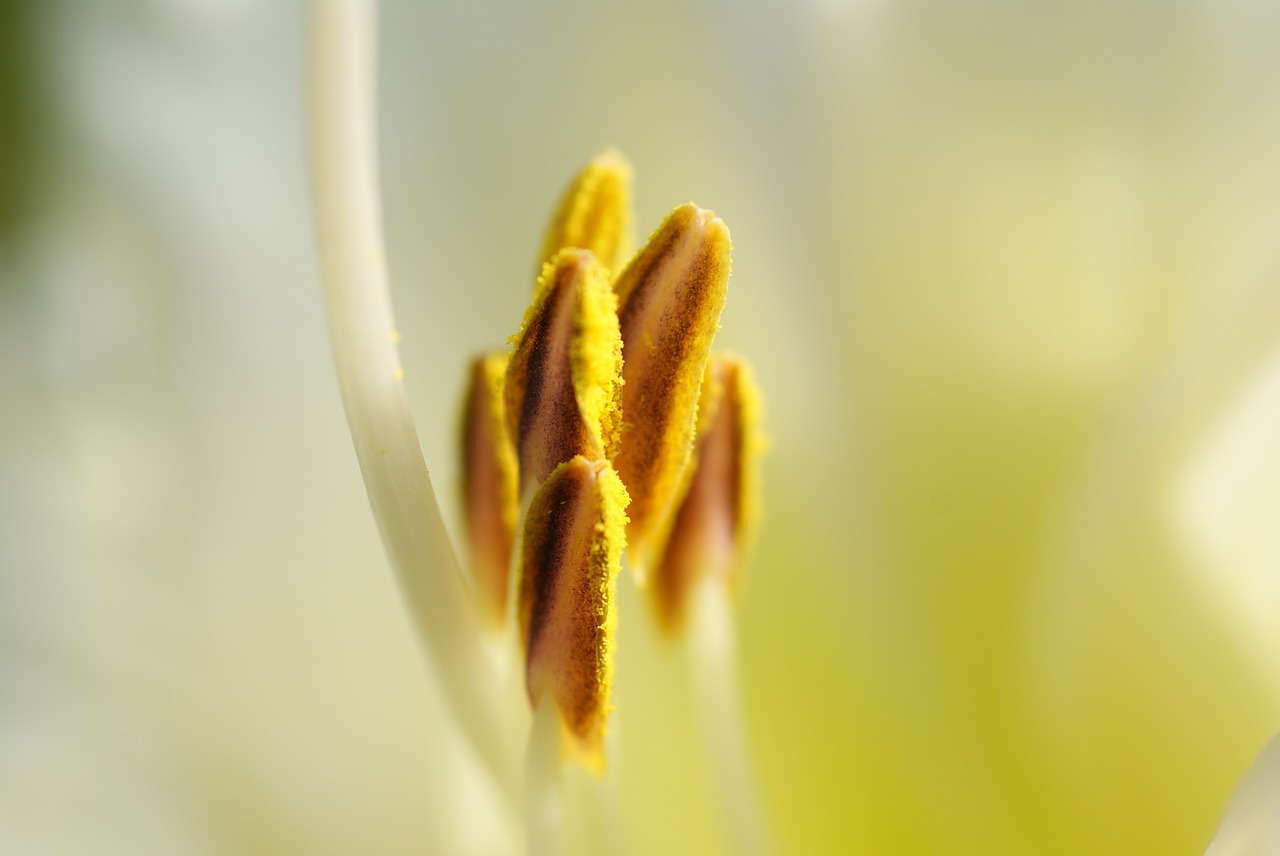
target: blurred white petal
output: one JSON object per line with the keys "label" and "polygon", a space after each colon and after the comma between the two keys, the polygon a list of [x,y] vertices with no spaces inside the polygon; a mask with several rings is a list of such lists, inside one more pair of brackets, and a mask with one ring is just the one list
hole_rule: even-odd
{"label": "blurred white petal", "polygon": [[1280,734],[1265,746],[1242,779],[1227,809],[1220,828],[1214,840],[1206,852],[1206,856],[1271,856],[1280,852]]}
{"label": "blurred white petal", "polygon": [[1280,648],[1280,394],[1280,352],[1276,353],[1244,390],[1240,398],[1194,456],[1173,496],[1174,529],[1184,538],[1205,595],[1219,603],[1247,644],[1254,648],[1261,663],[1270,660]]}

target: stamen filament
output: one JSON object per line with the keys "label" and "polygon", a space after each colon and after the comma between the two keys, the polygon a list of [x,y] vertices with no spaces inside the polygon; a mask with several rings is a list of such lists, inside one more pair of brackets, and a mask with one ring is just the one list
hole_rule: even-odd
{"label": "stamen filament", "polygon": [[544,696],[536,708],[529,736],[526,765],[525,816],[526,856],[560,856],[564,853],[562,773],[563,760],[562,739],[562,728],[558,706],[548,697]]}
{"label": "stamen filament", "polygon": [[505,791],[513,792],[517,780],[518,736],[507,716],[506,697],[481,644],[481,632],[441,516],[404,391],[385,266],[376,163],[374,82],[376,29],[372,3],[365,0],[311,0],[309,11],[308,59],[311,184],[327,318],[342,397],[359,464],[382,539],[416,625],[463,728]]}
{"label": "stamen filament", "polygon": [[[586,848],[579,846],[575,850],[612,856],[629,856],[631,849],[627,836],[617,778],[617,764],[595,774],[580,765],[567,765],[564,771],[565,776],[564,789],[566,809],[566,827],[572,831],[575,819],[580,820]],[[617,756],[611,746],[607,751],[611,759]],[[612,718],[617,719],[619,713],[615,712]],[[611,732],[609,744],[615,735]]]}
{"label": "stamen filament", "polygon": [[728,591],[721,580],[707,578],[693,591],[692,618],[689,629],[688,650],[693,693],[704,743],[707,748],[723,828],[729,837],[728,851],[741,856],[765,856],[773,852],[749,755],[745,724],[741,708],[733,608]]}

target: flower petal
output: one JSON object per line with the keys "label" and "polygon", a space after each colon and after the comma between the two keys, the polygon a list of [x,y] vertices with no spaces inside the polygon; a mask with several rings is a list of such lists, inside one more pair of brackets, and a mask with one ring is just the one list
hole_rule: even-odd
{"label": "flower petal", "polygon": [[1280,852],[1280,799],[1280,734],[1269,741],[1242,779],[1227,809],[1221,825],[1205,856],[1248,856],[1252,854],[1271,854]]}
{"label": "flower petal", "polygon": [[727,226],[712,214],[690,203],[673,210],[614,283],[619,302],[619,320],[623,343],[622,439],[615,464],[632,497],[628,535],[634,559],[672,501],[691,450],[700,385],[725,299],[730,269],[731,245]]}
{"label": "flower petal", "polygon": [[660,625],[669,632],[678,632],[683,627],[691,593],[697,583],[708,575],[719,576],[730,589],[736,589],[742,567],[752,545],[760,516],[760,461],[764,446],[761,429],[761,397],[748,363],[738,355],[713,353],[708,363],[698,406],[698,438],[686,472],[684,493],[665,534],[664,543],[651,580],[652,601]]}
{"label": "flower petal", "polygon": [[486,620],[492,627],[500,627],[505,620],[510,559],[519,513],[519,500],[517,491],[518,471],[516,456],[507,432],[503,400],[503,387],[508,355],[499,353],[478,357],[472,362],[464,405],[461,436],[463,509],[474,587]]}
{"label": "flower petal", "polygon": [[558,705],[575,754],[589,767],[599,770],[603,764],[602,750],[612,682],[616,579],[625,542],[627,491],[610,464],[578,456],[558,466],[536,492],[525,518],[518,606],[519,627],[526,654],[526,683],[531,702],[536,706],[548,698]]}
{"label": "flower petal", "polygon": [[521,490],[541,482],[556,466],[579,453],[591,460],[608,459],[615,454],[620,423],[621,343],[616,312],[616,299],[609,286],[607,273],[587,250],[565,249],[544,267],[533,301],[519,333],[512,340],[514,349],[507,367],[505,398],[508,426],[518,454]]}
{"label": "flower petal", "polygon": [[633,241],[631,234],[631,197],[632,167],[624,156],[610,147],[592,159],[567,187],[558,204],[544,239],[540,262],[547,263],[563,248],[577,248],[589,250],[610,270],[615,270],[630,254]]}

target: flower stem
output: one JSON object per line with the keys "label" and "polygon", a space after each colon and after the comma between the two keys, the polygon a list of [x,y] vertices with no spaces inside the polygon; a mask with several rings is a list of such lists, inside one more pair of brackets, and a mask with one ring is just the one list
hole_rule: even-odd
{"label": "flower stem", "polygon": [[765,820],[756,791],[755,778],[748,754],[744,719],[742,715],[735,648],[736,637],[731,603],[722,582],[709,579],[696,587],[693,597],[689,645],[690,673],[705,745],[709,753],[716,792],[724,828],[729,837],[729,851],[740,856],[764,856],[772,852]]}
{"label": "flower stem", "polygon": [[558,707],[549,697],[543,697],[535,710],[528,745],[526,768],[525,828],[526,832],[526,856],[559,856],[564,853],[563,821],[561,728]]}
{"label": "flower stem", "polygon": [[422,454],[403,385],[385,266],[376,160],[375,99],[376,21],[369,0],[311,0],[309,11],[308,57],[311,188],[330,336],[344,407],[374,516],[409,609],[459,720],[505,792],[511,793],[517,780],[518,737],[506,715],[505,695],[482,648],[480,629],[443,522]]}

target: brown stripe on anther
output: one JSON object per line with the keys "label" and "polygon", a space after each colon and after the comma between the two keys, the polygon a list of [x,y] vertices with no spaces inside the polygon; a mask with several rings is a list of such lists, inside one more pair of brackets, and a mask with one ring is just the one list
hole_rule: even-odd
{"label": "brown stripe on anther", "polygon": [[542,637],[554,604],[562,574],[571,576],[582,568],[567,569],[568,565],[580,564],[587,551],[584,541],[593,525],[581,512],[585,483],[593,474],[575,459],[563,466],[556,479],[546,481],[536,495],[526,515],[519,603],[519,619],[521,638],[531,659]]}
{"label": "brown stripe on anther", "polygon": [[593,279],[603,283],[605,274],[591,254],[584,250],[571,249],[560,252],[544,269],[533,304],[527,314],[520,333],[513,339],[514,349],[508,366],[505,393],[508,424],[519,458],[521,488],[541,482],[555,466],[579,453],[594,459],[604,457],[605,450],[599,426],[593,428],[582,413],[574,379],[574,337],[584,335],[578,320],[582,302],[591,298],[583,292],[594,286]]}

